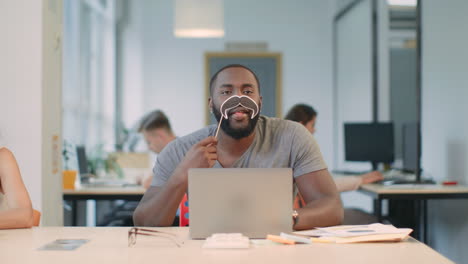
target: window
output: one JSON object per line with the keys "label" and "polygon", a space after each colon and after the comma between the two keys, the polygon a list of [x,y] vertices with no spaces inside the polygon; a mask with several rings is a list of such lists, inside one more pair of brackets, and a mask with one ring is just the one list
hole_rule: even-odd
{"label": "window", "polygon": [[116,100],[115,71],[115,41],[116,37],[115,6],[114,1],[104,0],[64,0],[64,7],[63,81],[63,92],[62,96],[63,110],[63,138],[74,144],[84,145],[89,149],[102,145],[106,151],[111,151],[115,149],[115,110]]}

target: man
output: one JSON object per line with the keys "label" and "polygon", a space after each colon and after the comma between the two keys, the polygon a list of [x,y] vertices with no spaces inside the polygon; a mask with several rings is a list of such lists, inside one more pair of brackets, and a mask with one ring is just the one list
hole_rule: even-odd
{"label": "man", "polygon": [[[143,117],[141,121],[139,127],[138,132],[142,134],[147,144],[149,149],[155,153],[158,154],[163,150],[165,146],[176,138],[173,132],[168,118],[162,111],[158,110],[154,110]],[[144,188],[147,189],[150,187],[152,181],[153,175],[150,173],[144,175],[139,181]]]}
{"label": "man", "polygon": [[[326,167],[317,144],[311,134],[301,125],[297,123],[258,115],[251,119],[253,112],[243,107],[236,107],[228,112],[228,118],[222,121],[218,138],[213,137],[216,132],[216,125],[210,126],[173,141],[159,155],[155,166],[152,186],[146,192],[134,214],[135,224],[145,226],[171,226],[180,201],[188,189],[188,168],[233,167],[247,168],[264,167],[293,167],[294,180],[307,205],[295,212],[294,230],[308,229],[319,226],[327,226],[340,224],[343,216],[342,204],[335,185]],[[244,95],[249,97],[261,107],[260,85],[256,76],[251,70],[241,65],[229,65],[218,71],[210,81],[210,90],[209,107],[219,122],[221,115],[219,109],[222,103],[233,95]]]}
{"label": "man", "polygon": [[170,142],[176,138],[172,131],[170,123],[168,119],[164,113],[160,110],[156,110],[149,113],[142,118],[138,132],[142,134],[145,139],[150,150],[157,154],[159,154],[166,145]]}

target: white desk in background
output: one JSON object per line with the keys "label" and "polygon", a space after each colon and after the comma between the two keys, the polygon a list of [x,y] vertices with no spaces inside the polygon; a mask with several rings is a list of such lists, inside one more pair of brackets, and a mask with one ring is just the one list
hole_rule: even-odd
{"label": "white desk in background", "polygon": [[77,205],[78,201],[95,200],[119,200],[136,201],[140,201],[146,190],[141,186],[133,186],[111,187],[89,187],[83,186],[74,190],[63,190],[63,200],[71,202],[72,212],[72,225],[75,226],[77,225]]}
{"label": "white desk in background", "polygon": [[[241,264],[258,263],[278,264],[293,263],[337,263],[354,264],[376,263],[383,264],[389,263],[410,264],[420,263],[429,264],[435,264],[454,263],[424,244],[412,238],[404,242],[392,243],[373,243],[341,244],[319,243],[295,245],[277,245],[273,244],[253,245],[248,249],[202,249],[203,240],[189,240],[188,235],[188,228],[180,227],[159,228],[159,230],[175,233],[185,243],[179,248],[169,243],[161,243],[153,244],[147,239],[138,241],[134,247],[128,247],[128,227],[40,227],[31,229],[0,230],[0,249],[1,263],[71,264],[96,263],[110,263],[114,264],[127,263],[232,263]],[[42,251],[37,249],[57,239],[89,239],[89,242],[72,251]]]}
{"label": "white desk in background", "polygon": [[383,220],[382,205],[383,200],[410,200],[416,202],[416,208],[418,211],[416,224],[417,224],[415,232],[417,238],[426,243],[428,242],[427,227],[427,201],[434,199],[468,199],[468,186],[458,185],[448,186],[437,184],[397,184],[393,185],[371,184],[366,184],[361,186],[359,190],[360,192],[370,196],[374,201],[374,213],[378,218],[380,223]]}

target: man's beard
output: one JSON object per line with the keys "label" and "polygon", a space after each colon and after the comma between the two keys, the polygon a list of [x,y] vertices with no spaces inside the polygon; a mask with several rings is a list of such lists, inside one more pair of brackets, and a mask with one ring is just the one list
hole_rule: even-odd
{"label": "man's beard", "polygon": [[[249,121],[247,126],[243,128],[237,128],[237,129],[232,127],[229,122],[229,119],[223,119],[221,123],[221,129],[229,136],[235,139],[241,139],[250,135],[251,135],[255,128],[260,115],[261,114],[257,114],[253,119],[251,118],[252,112],[249,111]],[[220,113],[218,108],[214,107],[213,108],[213,113],[218,123],[221,118],[221,113]]]}

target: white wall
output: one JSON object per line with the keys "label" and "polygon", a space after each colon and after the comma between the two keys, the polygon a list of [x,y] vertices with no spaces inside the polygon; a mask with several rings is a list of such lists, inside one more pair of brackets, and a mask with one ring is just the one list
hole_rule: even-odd
{"label": "white wall", "polygon": [[[50,15],[49,11],[43,10],[43,6],[50,8],[58,7],[57,12],[61,13],[61,3],[56,1],[40,1],[31,1],[20,0],[16,1],[0,1],[0,30],[2,34],[0,38],[0,98],[0,129],[4,142],[14,153],[18,162],[23,178],[30,195],[34,208],[43,211],[42,223],[49,225],[61,224],[61,189],[57,190],[55,186],[60,186],[61,179],[53,178],[54,175],[59,175],[60,171],[53,171],[54,168],[60,168],[60,151],[53,152],[53,135],[57,135],[57,115],[60,116],[60,108],[57,109],[53,107],[60,104],[60,100],[52,100],[57,98],[57,76],[53,72],[58,63],[47,64],[48,58],[44,60],[43,51],[50,55],[54,42],[50,39],[44,41],[43,32],[43,14]],[[58,21],[52,21],[46,16],[46,25],[56,25]],[[43,118],[44,114],[51,111],[55,111],[47,117],[55,120],[50,121]],[[47,194],[41,190],[45,184],[50,184]],[[55,38],[55,33],[48,32],[47,36]],[[52,202],[46,206],[43,201]],[[57,45],[60,52],[60,41]],[[43,71],[43,67],[51,68]],[[60,150],[60,137],[58,146]]]}
{"label": "white wall", "polygon": [[118,60],[118,74],[117,78],[120,78],[123,92],[122,95],[122,103],[123,107],[122,114],[122,118],[126,128],[131,128],[141,118],[144,111],[144,107],[143,103],[144,93],[143,73],[145,72],[143,66],[143,55],[144,53],[142,41],[143,31],[143,22],[142,13],[144,6],[135,1],[120,0],[119,8],[121,9],[117,11],[117,23],[118,27],[117,32],[120,48],[120,52]]}
{"label": "white wall", "polygon": [[390,41],[389,8],[386,0],[379,0],[377,3],[377,10],[378,14],[377,23],[378,31],[377,35],[378,55],[378,120],[381,122],[387,122],[391,120],[390,111],[390,101],[391,103],[390,88]]}
{"label": "white wall", "polygon": [[[422,2],[423,33],[422,52],[423,61],[422,82],[422,168],[438,181],[449,180],[455,180],[463,184],[468,184],[468,124],[466,116],[468,112],[468,54],[468,35],[465,27],[468,23],[468,2],[464,0],[458,0],[444,1],[432,0]],[[466,241],[468,237],[468,204],[466,200],[433,201],[429,202],[429,219],[430,245],[443,254],[458,263],[468,263],[468,252],[466,248]]]}
{"label": "white wall", "polygon": [[174,129],[177,135],[185,135],[205,126],[205,110],[207,106],[207,98],[205,98],[205,76],[204,53],[223,51],[225,42],[230,41],[253,42],[257,41],[268,42],[270,52],[279,52],[283,54],[283,114],[294,104],[301,102],[313,105],[319,111],[317,138],[328,164],[332,166],[332,115],[332,62],[331,58],[332,46],[332,17],[335,3],[328,1],[295,0],[294,4],[280,0],[271,0],[251,1],[245,0],[225,1],[225,20],[226,36],[222,39],[177,39],[173,37],[173,27],[174,11],[172,1],[146,1],[132,2],[132,7],[141,4],[139,8],[142,21],[142,42],[143,74],[142,83],[144,91],[143,107],[145,112],[158,108],[166,112],[171,120]]}
{"label": "white wall", "polygon": [[362,171],[371,169],[370,162],[345,162],[344,139],[344,129],[343,124],[347,122],[368,122],[372,121],[372,36],[372,7],[371,0],[366,0],[358,3],[353,8],[348,10],[340,19],[335,22],[336,32],[336,56],[335,60],[336,64],[335,70],[336,90],[334,105],[336,110],[335,119],[335,144],[336,159],[335,164],[338,169]]}
{"label": "white wall", "polygon": [[[338,169],[345,170],[364,171],[372,169],[370,162],[346,162],[344,155],[344,134],[343,123],[348,122],[372,122],[373,102],[373,55],[372,51],[373,39],[373,22],[372,18],[373,8],[373,0],[365,0],[357,3],[336,21],[336,42],[337,56],[335,60],[337,64],[336,71],[336,97],[334,102],[335,114],[335,165]],[[376,5],[377,15],[377,54],[378,66],[377,71],[378,121],[384,122],[390,120],[389,59],[388,37],[389,27],[388,3],[384,0],[379,0]],[[337,13],[351,1],[337,1]]]}
{"label": "white wall", "polygon": [[42,3],[38,1],[0,1],[0,32],[2,32],[0,44],[0,97],[0,128],[5,144],[14,152],[27,188],[29,192],[35,208],[41,209],[41,173],[42,169],[41,158],[42,120],[42,101],[41,70],[42,60]]}

